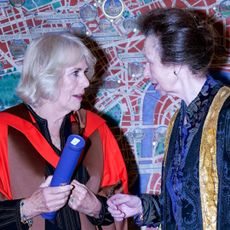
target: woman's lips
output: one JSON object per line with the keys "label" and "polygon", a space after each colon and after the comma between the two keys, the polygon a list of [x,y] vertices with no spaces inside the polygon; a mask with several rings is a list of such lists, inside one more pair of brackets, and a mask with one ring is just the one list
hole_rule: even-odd
{"label": "woman's lips", "polygon": [[72,96],[80,100],[82,99],[83,95],[74,95]]}

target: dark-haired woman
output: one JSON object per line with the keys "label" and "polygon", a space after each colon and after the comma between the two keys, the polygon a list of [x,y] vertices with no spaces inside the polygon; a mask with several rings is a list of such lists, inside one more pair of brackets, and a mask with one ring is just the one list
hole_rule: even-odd
{"label": "dark-haired woman", "polygon": [[160,197],[148,194],[144,194],[139,197],[131,195],[116,194],[108,200],[109,210],[117,221],[134,215],[136,223],[140,225],[155,226],[162,225],[162,229],[189,229],[230,229],[230,89],[211,77],[207,71],[214,54],[214,42],[213,29],[197,13],[186,10],[172,8],[154,10],[144,17],[139,26],[146,37],[144,45],[144,51],[147,61],[145,73],[158,90],[169,95],[178,96],[181,100],[181,106],[171,120],[166,138],[165,149],[165,156],[162,174],[162,188]]}

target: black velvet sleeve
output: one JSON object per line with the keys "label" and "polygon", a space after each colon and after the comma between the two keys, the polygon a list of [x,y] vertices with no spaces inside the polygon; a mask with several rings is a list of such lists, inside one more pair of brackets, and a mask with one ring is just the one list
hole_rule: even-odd
{"label": "black velvet sleeve", "polygon": [[8,200],[6,201],[0,201],[0,230],[26,230],[28,229],[28,225],[27,224],[23,224],[21,223],[20,210],[20,200]]}
{"label": "black velvet sleeve", "polygon": [[218,122],[217,139],[217,152],[218,174],[219,178],[218,185],[218,200],[217,229],[228,229],[230,225],[230,201],[229,203],[230,197],[230,142],[230,97],[225,103],[220,113]]}
{"label": "black velvet sleeve", "polygon": [[161,214],[160,207],[159,196],[155,196],[150,194],[141,194],[140,197],[142,203],[143,211],[143,217],[142,215],[141,219],[139,215],[134,217],[134,222],[139,226],[157,227],[160,225],[161,217],[160,212]]}
{"label": "black velvet sleeve", "polygon": [[227,109],[225,116],[225,150],[229,160],[230,158],[230,100],[229,98],[226,104],[227,108],[226,111]]}
{"label": "black velvet sleeve", "polygon": [[107,202],[107,198],[102,196],[97,195],[97,197],[101,203],[102,204],[102,208],[99,215],[99,218],[95,218],[93,217],[87,216],[90,222],[94,225],[98,226],[109,225],[114,222],[114,220],[112,216],[111,215],[108,210],[108,206],[106,202]]}

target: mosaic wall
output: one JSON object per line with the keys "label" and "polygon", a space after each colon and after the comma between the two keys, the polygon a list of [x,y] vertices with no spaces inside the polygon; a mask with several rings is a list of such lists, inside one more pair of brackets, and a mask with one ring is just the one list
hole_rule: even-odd
{"label": "mosaic wall", "polygon": [[99,61],[96,70],[96,76],[86,95],[84,106],[96,111],[107,120],[118,141],[124,156],[129,174],[130,189],[134,192],[160,193],[160,173],[163,154],[165,134],[169,120],[178,105],[178,101],[172,97],[162,97],[158,94],[147,80],[143,78],[143,72],[145,61],[142,51],[143,37],[138,30],[136,23],[138,16],[155,8],[168,7],[193,8],[204,12],[211,16],[212,22],[219,33],[217,39],[220,43],[220,50],[225,52],[227,56],[223,56],[222,52],[216,55],[213,67],[215,74],[229,79],[230,65],[230,0],[187,0],[126,0],[122,1],[118,0],[95,1],[75,0],[0,0],[0,110],[21,102],[13,92],[19,78],[25,49],[31,40],[47,32],[60,32],[67,31],[89,37],[86,41]]}

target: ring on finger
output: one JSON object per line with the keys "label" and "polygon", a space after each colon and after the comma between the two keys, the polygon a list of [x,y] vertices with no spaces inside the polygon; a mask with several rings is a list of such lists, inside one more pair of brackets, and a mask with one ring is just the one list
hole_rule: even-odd
{"label": "ring on finger", "polygon": [[71,196],[69,202],[70,200],[71,205],[74,201],[74,196]]}

